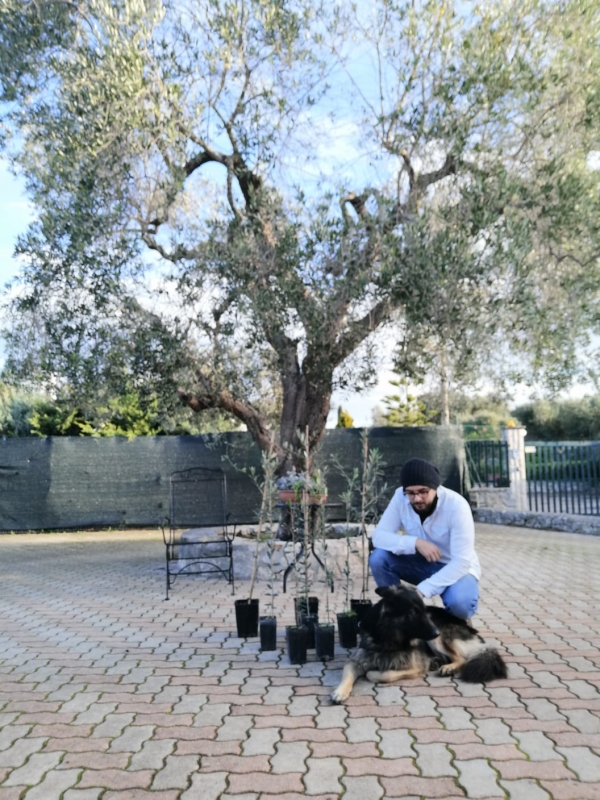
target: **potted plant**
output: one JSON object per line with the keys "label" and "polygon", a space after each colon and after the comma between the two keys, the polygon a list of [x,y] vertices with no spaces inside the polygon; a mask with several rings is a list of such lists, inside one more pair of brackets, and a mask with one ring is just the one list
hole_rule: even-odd
{"label": "potted plant", "polygon": [[253,553],[252,570],[248,598],[236,600],[234,604],[236,617],[237,636],[241,638],[248,638],[258,636],[259,626],[259,599],[253,597],[257,574],[259,550],[264,531],[268,527],[270,531],[272,519],[272,499],[274,487],[275,453],[274,442],[272,438],[268,450],[261,455],[262,475],[258,474],[253,467],[249,469],[243,468],[241,471],[249,475],[261,493],[261,504],[258,517],[258,529]]}
{"label": "potted plant", "polygon": [[266,545],[268,553],[268,573],[266,594],[269,599],[266,615],[260,617],[259,626],[261,650],[270,651],[277,649],[277,622],[275,611],[274,599],[276,595],[275,584],[276,577],[274,564],[275,546],[275,529],[273,525],[273,512],[275,485],[275,472],[277,461],[273,454],[264,454],[263,459],[263,470],[265,485],[263,491],[263,500],[261,506],[261,524],[259,528],[267,534]]}
{"label": "potted plant", "polygon": [[304,492],[308,495],[307,502],[310,505],[315,505],[319,506],[324,504],[327,500],[328,496],[328,492],[322,471],[317,468],[312,474],[305,476],[305,485]]}
{"label": "potted plant", "polygon": [[340,646],[347,648],[352,648],[357,646],[358,622],[356,610],[352,606],[352,602],[350,596],[351,574],[351,555],[352,551],[351,530],[349,526],[346,526],[345,537],[345,556],[342,569],[344,576],[344,603],[343,610],[337,614],[338,634]]}
{"label": "potted plant", "polygon": [[279,500],[284,503],[299,503],[305,486],[304,474],[297,472],[295,468],[277,479],[276,483],[279,495]]}
{"label": "potted plant", "polygon": [[302,664],[306,663],[307,657],[307,639],[308,631],[306,627],[302,625],[286,626],[286,650],[290,664]]}
{"label": "potted plant", "polygon": [[367,526],[377,524],[380,515],[379,508],[381,499],[387,488],[383,480],[383,469],[384,465],[380,451],[369,446],[369,429],[361,432],[362,458],[362,466],[360,486],[360,523],[361,587],[360,598],[351,599],[351,607],[356,611],[358,626],[365,615],[372,606],[372,600],[368,598],[370,541],[368,535]]}
{"label": "potted plant", "polygon": [[344,531],[345,544],[344,559],[342,570],[344,581],[344,599],[343,610],[337,614],[338,633],[340,646],[347,648],[357,647],[357,617],[356,612],[351,606],[351,588],[352,584],[351,557],[352,553],[357,551],[352,548],[352,530],[350,524],[353,513],[353,499],[358,481],[358,470],[354,469],[351,474],[343,473],[347,481],[347,487],[340,497],[345,506],[346,518],[346,523]]}
{"label": "potted plant", "polygon": [[[318,531],[322,549],[322,563],[324,574],[323,586],[325,591],[324,602],[325,622],[317,622],[315,626],[315,648],[317,660],[326,661],[334,659],[334,651],[335,629],[331,621],[329,600],[330,590],[333,591],[333,574],[329,567],[328,560],[328,549],[324,511],[321,505],[315,521],[318,527]],[[317,530],[313,533],[316,537]]]}
{"label": "potted plant", "polygon": [[[310,596],[310,557],[313,551],[316,515],[320,503],[313,502],[313,498],[327,496],[322,474],[316,470],[313,474],[309,441],[308,426],[303,435],[299,436],[303,446],[304,471],[287,476],[289,481],[294,481],[295,490],[299,496],[296,502],[290,504],[289,512],[290,518],[290,527],[293,539],[294,559],[294,571],[296,579],[296,596],[295,601],[297,628],[306,628],[305,640],[308,648],[314,647],[314,632],[318,619],[318,598]],[[297,549],[298,540],[300,545]]]}
{"label": "potted plant", "polygon": [[[345,618],[354,616],[354,625],[357,630],[361,620],[372,606],[372,600],[367,597],[369,580],[369,547],[368,526],[378,521],[379,513],[379,502],[387,487],[382,482],[383,464],[380,452],[369,447],[369,430],[361,432],[362,463],[360,469],[355,468],[350,474],[336,458],[334,462],[346,481],[346,490],[341,496],[346,512],[346,556],[343,568],[345,583],[345,596],[344,611],[338,617],[338,627],[340,631],[340,644],[344,640],[348,647],[355,646],[354,641],[356,635],[351,632],[352,622]],[[350,598],[351,576],[350,558],[352,553],[360,555],[361,571],[361,589],[359,597]],[[359,522],[360,544],[358,549],[353,548],[350,532],[350,521]],[[341,633],[340,620],[345,632]]]}
{"label": "potted plant", "polygon": [[312,474],[292,469],[277,480],[277,486],[280,502],[299,504],[306,501],[309,505],[320,505],[326,502],[328,496],[325,481],[321,470],[316,468]]}

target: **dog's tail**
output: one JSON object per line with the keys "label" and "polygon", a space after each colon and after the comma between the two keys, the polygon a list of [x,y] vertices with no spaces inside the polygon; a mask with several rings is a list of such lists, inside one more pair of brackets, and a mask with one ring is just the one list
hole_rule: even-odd
{"label": "dog's tail", "polygon": [[465,663],[458,672],[458,677],[465,682],[478,683],[486,683],[493,680],[507,678],[508,673],[506,664],[497,650],[493,649],[486,649],[469,659]]}

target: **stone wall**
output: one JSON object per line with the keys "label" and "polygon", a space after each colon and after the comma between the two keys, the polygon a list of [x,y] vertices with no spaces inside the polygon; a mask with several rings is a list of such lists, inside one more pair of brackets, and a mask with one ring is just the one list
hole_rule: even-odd
{"label": "stone wall", "polygon": [[524,511],[510,511],[485,508],[474,509],[473,514],[476,521],[488,523],[537,529],[552,530],[600,536],[600,518],[596,517],[538,512]]}
{"label": "stone wall", "polygon": [[469,489],[469,499],[472,509],[511,510],[516,510],[516,504],[514,494],[509,487],[505,488],[478,487]]}

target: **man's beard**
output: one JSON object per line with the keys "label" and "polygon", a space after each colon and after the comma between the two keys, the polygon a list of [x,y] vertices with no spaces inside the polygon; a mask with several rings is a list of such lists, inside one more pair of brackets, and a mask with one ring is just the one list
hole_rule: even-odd
{"label": "man's beard", "polygon": [[434,510],[437,503],[437,495],[435,495],[433,500],[429,503],[424,504],[420,502],[416,503],[411,503],[413,510],[421,517],[425,517],[430,515]]}

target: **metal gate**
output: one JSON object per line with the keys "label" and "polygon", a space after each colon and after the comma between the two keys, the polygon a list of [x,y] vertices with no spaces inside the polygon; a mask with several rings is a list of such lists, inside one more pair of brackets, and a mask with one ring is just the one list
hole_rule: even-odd
{"label": "metal gate", "polygon": [[465,447],[470,484],[475,487],[510,487],[508,461],[508,448],[506,443],[498,440],[465,440]]}
{"label": "metal gate", "polygon": [[528,444],[525,448],[526,471],[529,506],[532,511],[550,512],[586,515],[600,515],[600,442],[592,443],[542,443]]}

